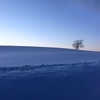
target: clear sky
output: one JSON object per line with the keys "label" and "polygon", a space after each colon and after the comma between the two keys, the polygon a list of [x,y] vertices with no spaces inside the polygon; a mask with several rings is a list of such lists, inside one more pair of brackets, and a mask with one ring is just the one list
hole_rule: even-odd
{"label": "clear sky", "polygon": [[72,44],[75,40],[79,39],[83,39],[84,40],[85,50],[93,50],[100,51],[100,0],[0,0],[0,45],[5,45],[34,46],[38,46],[55,47],[72,48]]}

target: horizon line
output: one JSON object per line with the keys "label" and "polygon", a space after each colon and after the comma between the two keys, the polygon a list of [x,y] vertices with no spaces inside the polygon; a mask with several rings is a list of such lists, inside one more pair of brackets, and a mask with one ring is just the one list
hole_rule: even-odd
{"label": "horizon line", "polygon": [[[44,48],[49,48],[60,49],[64,49],[77,50],[75,49],[71,48],[59,47],[54,46],[56,47],[52,46],[54,47],[48,46],[38,46],[26,45],[0,45],[0,47],[28,47],[33,48],[31,47]],[[78,51],[88,51],[92,52],[90,51],[96,52],[100,52],[100,51],[92,50],[88,50],[84,49],[86,50],[81,49]]]}

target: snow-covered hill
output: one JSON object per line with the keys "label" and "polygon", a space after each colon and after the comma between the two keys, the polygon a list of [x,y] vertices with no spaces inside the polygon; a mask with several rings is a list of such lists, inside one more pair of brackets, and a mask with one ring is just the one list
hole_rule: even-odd
{"label": "snow-covered hill", "polygon": [[98,52],[81,51],[79,51],[68,49],[51,48],[37,47],[23,47],[5,46],[1,46],[0,49],[0,66],[18,66],[29,65],[33,65],[50,64],[61,64],[74,63],[85,62],[96,61],[100,59],[100,53]]}
{"label": "snow-covered hill", "polygon": [[0,46],[0,100],[100,100],[100,54],[99,52],[79,51],[68,49],[51,48],[35,47],[7,47],[2,46],[1,48]]}

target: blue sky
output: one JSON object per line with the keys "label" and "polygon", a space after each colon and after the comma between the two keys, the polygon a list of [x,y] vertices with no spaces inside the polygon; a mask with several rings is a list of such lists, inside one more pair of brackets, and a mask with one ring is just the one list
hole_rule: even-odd
{"label": "blue sky", "polygon": [[99,46],[100,40],[100,1],[98,0],[0,0],[0,45],[5,45],[34,46],[40,46],[53,47],[72,48],[72,44],[75,40],[79,39],[83,39],[84,40],[85,50],[93,50],[100,51],[100,44]]}

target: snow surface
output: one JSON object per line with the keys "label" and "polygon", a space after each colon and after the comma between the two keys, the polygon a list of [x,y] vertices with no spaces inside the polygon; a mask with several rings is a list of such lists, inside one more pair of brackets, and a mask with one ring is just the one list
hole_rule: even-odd
{"label": "snow surface", "polygon": [[74,75],[81,72],[91,72],[97,70],[99,70],[100,68],[100,61],[96,61],[98,62],[86,62],[80,63],[64,64],[57,64],[47,65],[33,66],[29,65],[13,67],[0,67],[0,77],[10,78],[11,79],[15,79],[28,76],[31,77],[29,76],[36,77],[42,77],[40,76],[47,77],[59,77],[64,76],[66,77],[70,75]]}
{"label": "snow surface", "polygon": [[100,53],[98,52],[81,51],[74,50],[68,49],[51,48],[35,47],[18,47],[14,46],[16,47],[10,46],[10,47],[5,46],[1,46],[0,49],[0,66],[18,66],[29,65],[33,65],[50,64],[60,64],[75,63],[92,61],[96,61],[100,59]]}
{"label": "snow surface", "polygon": [[33,47],[11,47],[3,46],[1,47],[0,48],[0,100],[100,100],[100,54],[99,52],[79,51],[68,49],[51,48]]}

